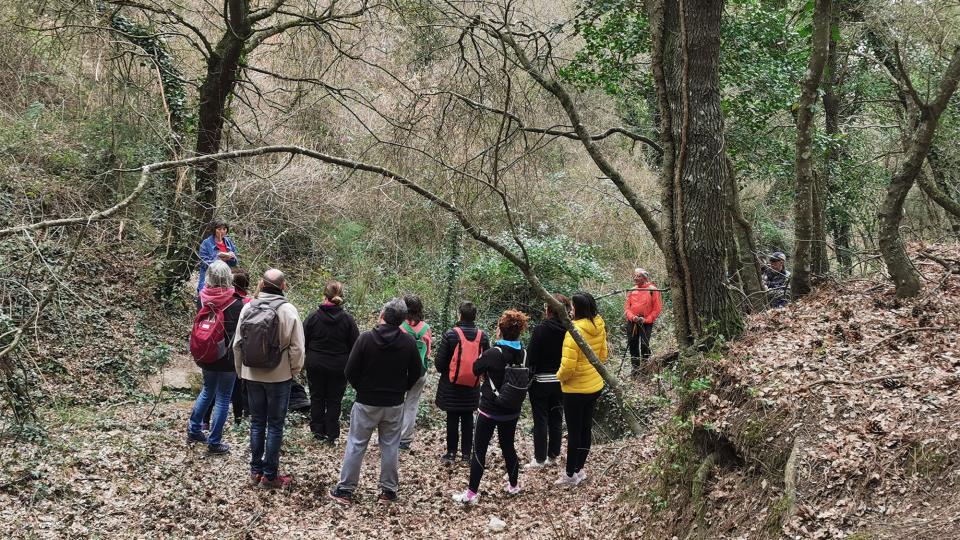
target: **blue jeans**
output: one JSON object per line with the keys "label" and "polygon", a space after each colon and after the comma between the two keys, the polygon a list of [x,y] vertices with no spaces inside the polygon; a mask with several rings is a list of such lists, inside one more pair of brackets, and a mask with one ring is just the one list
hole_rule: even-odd
{"label": "blue jeans", "polygon": [[284,426],[292,383],[292,379],[284,382],[268,383],[246,380],[245,382],[251,419],[250,437],[251,457],[251,472],[261,474],[270,480],[275,479],[278,473],[280,448],[282,444]]}
{"label": "blue jeans", "polygon": [[220,372],[203,369],[203,382],[201,390],[195,402],[189,422],[188,433],[192,435],[199,435],[201,431],[201,426],[207,411],[213,403],[214,405],[208,440],[208,445],[215,445],[221,442],[223,429],[227,416],[236,377],[236,372]]}

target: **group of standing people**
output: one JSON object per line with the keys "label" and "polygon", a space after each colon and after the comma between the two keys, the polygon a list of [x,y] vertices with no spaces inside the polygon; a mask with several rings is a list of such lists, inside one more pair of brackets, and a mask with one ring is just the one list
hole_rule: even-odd
{"label": "group of standing people", "polygon": [[[507,310],[499,316],[493,337],[476,326],[477,308],[471,301],[459,305],[457,323],[439,337],[435,356],[430,325],[424,321],[422,301],[413,295],[392,299],[382,307],[376,327],[361,333],[353,315],[344,309],[344,286],[338,281],[327,282],[320,305],[301,323],[297,309],[286,299],[287,279],[279,269],[268,269],[259,280],[255,299],[248,297],[249,278],[239,266],[236,246],[225,236],[229,229],[222,221],[201,246],[201,277],[198,287],[198,312],[191,335],[191,351],[203,371],[203,385],[188,422],[187,441],[206,443],[211,454],[228,454],[231,448],[221,441],[230,401],[245,393],[250,420],[250,484],[270,489],[289,487],[293,478],[279,473],[279,458],[291,385],[304,369],[310,389],[310,431],[321,444],[336,445],[339,438],[342,401],[348,384],[356,390],[339,480],[329,496],[340,503],[353,502],[364,454],[376,430],[381,458],[379,500],[389,502],[397,499],[399,451],[411,448],[422,393],[432,357],[439,377],[435,404],[446,413],[446,452],[439,458],[444,465],[453,465],[458,458],[470,464],[467,488],[453,499],[466,505],[477,503],[489,446],[495,433],[507,471],[506,494],[520,493],[516,432],[524,400],[529,398],[533,417],[533,458],[523,468],[534,471],[560,462],[565,417],[567,442],[565,466],[554,483],[561,486],[577,486],[586,479],[585,466],[592,442],[593,416],[605,382],[561,321],[567,316],[601,363],[608,358],[606,326],[592,294],[555,295],[556,302],[544,306],[543,321],[532,329],[527,348],[520,340],[530,318],[518,310]],[[635,285],[624,306],[633,365],[650,355],[649,339],[662,306],[659,291],[644,270],[636,269]],[[204,416],[212,408],[208,435],[204,433]]]}

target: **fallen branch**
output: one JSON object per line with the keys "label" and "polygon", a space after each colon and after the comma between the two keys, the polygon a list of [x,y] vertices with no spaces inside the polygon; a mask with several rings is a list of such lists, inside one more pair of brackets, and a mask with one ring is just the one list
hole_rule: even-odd
{"label": "fallen branch", "polygon": [[939,331],[946,330],[948,327],[917,327],[908,329],[898,332],[880,340],[871,346],[857,354],[853,357],[858,357],[866,355],[872,352],[877,348],[885,343],[895,339],[903,335],[916,332],[933,331]]}
{"label": "fallen branch", "polygon": [[956,274],[960,274],[960,262],[954,260],[941,258],[927,252],[921,251],[917,254],[922,258],[927,259],[937,263],[950,272]]}
{"label": "fallen branch", "polygon": [[899,379],[907,377],[908,373],[906,372],[897,372],[854,381],[834,379],[822,379],[809,384],[801,388],[798,392],[804,392],[814,387],[821,385],[831,384],[851,386],[856,386],[889,379]]}

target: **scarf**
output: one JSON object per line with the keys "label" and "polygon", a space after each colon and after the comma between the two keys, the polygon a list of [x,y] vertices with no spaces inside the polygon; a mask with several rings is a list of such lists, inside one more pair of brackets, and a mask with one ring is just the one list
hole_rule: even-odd
{"label": "scarf", "polygon": [[518,340],[511,341],[509,340],[499,339],[501,340],[497,340],[495,344],[510,347],[517,350],[521,350],[522,348],[521,342]]}
{"label": "scarf", "polygon": [[205,286],[200,292],[200,297],[201,305],[205,306],[212,303],[214,310],[221,311],[230,305],[234,300],[234,295],[235,289],[232,287],[213,287]]}

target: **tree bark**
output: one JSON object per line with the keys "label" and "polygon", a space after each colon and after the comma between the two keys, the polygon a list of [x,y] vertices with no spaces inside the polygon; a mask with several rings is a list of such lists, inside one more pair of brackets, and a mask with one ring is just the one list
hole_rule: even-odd
{"label": "tree bark", "polygon": [[947,212],[952,224],[953,233],[960,233],[960,204],[946,191],[947,187],[945,176],[939,161],[939,153],[936,146],[932,144],[927,159],[932,178],[922,173],[918,178],[920,186],[923,192]]}
{"label": "tree bark", "polygon": [[[249,0],[227,0],[224,5],[225,9],[224,17],[227,27],[208,60],[206,77],[200,88],[196,150],[197,155],[215,154],[220,150],[227,103],[240,74],[240,63],[246,42],[253,33],[252,24],[249,18],[250,11]],[[195,186],[196,204],[194,214],[198,236],[202,234],[215,217],[217,205],[219,162],[209,161],[199,165],[196,170]]]}
{"label": "tree bark", "polygon": [[715,201],[725,200],[730,171],[727,166],[718,77],[720,41],[720,23],[724,4],[722,0],[687,2],[680,0],[653,0],[649,6],[653,46],[651,60],[661,117],[661,134],[664,156],[661,177],[664,215],[662,233],[664,258],[671,281],[677,340],[680,345],[690,345],[715,336],[735,337],[742,331],[743,322],[735,300],[724,285],[725,239],[723,235],[726,209]]}
{"label": "tree bark", "polygon": [[827,59],[829,45],[832,8],[832,0],[817,0],[814,8],[810,55],[802,83],[796,118],[797,131],[795,151],[796,181],[794,212],[795,216],[795,243],[793,257],[793,272],[791,276],[790,289],[793,296],[797,297],[805,295],[810,292],[810,277],[812,269],[812,244],[815,240],[813,224],[815,180],[813,172],[812,139],[814,124],[813,105],[817,98],[818,89],[822,80]]}
{"label": "tree bark", "polygon": [[[833,238],[838,265],[841,273],[845,275],[850,273],[852,265],[850,218],[847,208],[851,202],[836,174],[839,159],[846,153],[839,147],[842,143],[838,140],[840,133],[840,119],[841,97],[839,90],[841,82],[837,59],[837,42],[831,37],[829,45],[825,78],[823,82],[823,102],[825,121],[825,130],[832,141],[825,157],[823,172],[823,184],[827,190],[827,221]],[[840,24],[835,12],[832,24]]]}
{"label": "tree bark", "polygon": [[922,102],[913,87],[908,73],[899,65],[895,75],[900,82],[901,90],[912,100],[919,115],[917,127],[910,137],[905,159],[891,179],[878,213],[880,251],[895,286],[897,297],[915,297],[922,289],[919,273],[910,261],[899,231],[904,202],[919,173],[928,153],[942,114],[957,87],[960,76],[960,46],[955,51],[939,85],[935,99],[928,103]]}
{"label": "tree bark", "polygon": [[728,158],[727,163],[729,174],[726,195],[727,208],[733,223],[733,234],[738,248],[737,253],[739,261],[738,268],[744,293],[747,295],[750,312],[759,312],[764,310],[767,304],[761,283],[761,272],[757,257],[758,251],[755,242],[751,224],[744,216],[740,205],[739,190],[733,168],[732,160]]}

